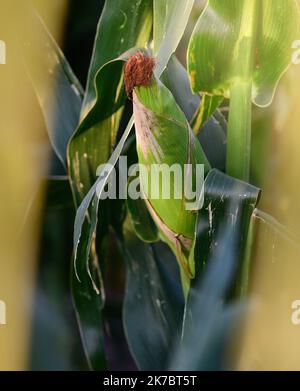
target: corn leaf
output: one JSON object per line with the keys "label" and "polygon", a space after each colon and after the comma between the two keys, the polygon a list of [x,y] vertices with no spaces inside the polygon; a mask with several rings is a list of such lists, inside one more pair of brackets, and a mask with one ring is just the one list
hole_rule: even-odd
{"label": "corn leaf", "polygon": [[[207,115],[208,120],[204,123],[199,124],[199,129],[196,125],[194,130],[206,156],[211,166],[220,170],[225,171],[226,151],[226,138],[227,124],[225,119],[221,113],[217,110]],[[177,58],[173,55],[170,60],[166,69],[163,74],[161,79],[165,85],[172,93],[177,103],[191,124],[197,113],[198,108],[202,106],[202,102],[201,99],[205,99],[205,96],[200,99],[200,96],[191,92],[189,80],[187,72]]]}
{"label": "corn leaf", "polygon": [[159,238],[158,231],[156,226],[148,210],[144,200],[140,199],[134,200],[128,197],[127,202],[127,207],[130,215],[134,230],[136,234],[142,241],[150,243],[156,242]]}
{"label": "corn leaf", "polygon": [[[191,85],[194,92],[199,91],[206,93],[230,97],[230,90],[235,83],[242,80],[252,82],[252,102],[259,106],[266,106],[271,103],[279,80],[292,61],[291,45],[299,36],[299,14],[296,0],[229,0],[225,2],[221,0],[209,0],[207,6],[198,20],[191,38],[188,51],[188,66]],[[248,59],[248,53],[252,58]]]}
{"label": "corn leaf", "polygon": [[191,122],[200,104],[200,96],[197,94],[193,94],[190,87],[188,75],[186,70],[174,54],[173,54],[170,59],[166,68],[161,76],[161,80],[167,88],[171,91],[174,98],[181,109],[184,113],[188,121]]}
{"label": "corn leaf", "polygon": [[225,220],[229,227],[234,226],[234,232],[239,232],[239,244],[235,251],[237,259],[241,256],[246,241],[250,218],[258,201],[260,190],[252,185],[232,178],[216,170],[212,170],[206,179],[205,184],[205,196],[204,205],[200,213],[195,252],[196,266],[199,273],[206,268],[207,261],[218,248],[219,243],[216,237],[221,222]]}
{"label": "corn leaf", "polygon": [[[46,197],[44,205],[44,211],[41,228],[41,247],[38,268],[38,272],[36,276],[34,302],[32,317],[32,331],[30,341],[30,356],[29,369],[35,371],[49,370],[53,371],[86,370],[87,366],[72,306],[70,286],[70,264],[68,260],[68,254],[70,254],[70,242],[72,238],[72,230],[70,230],[74,217],[75,212],[72,200],[70,185],[67,177],[53,177],[44,182],[41,187],[47,186]],[[33,218],[32,213],[28,219]],[[32,209],[29,213],[35,212]]]}
{"label": "corn leaf", "polygon": [[[83,90],[79,82],[63,54],[37,13],[29,7],[25,7],[31,22],[35,26],[36,36],[29,38],[26,34],[26,29],[21,33],[19,39],[22,44],[22,52],[26,68],[30,79],[32,83],[44,117],[47,130],[52,147],[60,161],[66,169],[67,159],[67,145],[78,124],[83,95]],[[37,62],[35,58],[36,53],[41,53],[41,58]]]}
{"label": "corn leaf", "polygon": [[247,238],[247,234],[251,218],[259,196],[259,189],[251,185],[227,176],[217,170],[212,170],[207,177],[205,183],[205,195],[204,206],[200,213],[195,254],[196,265],[198,273],[196,278],[192,282],[188,301],[186,305],[183,329],[182,340],[173,356],[170,368],[174,370],[214,370],[229,369],[223,367],[221,362],[228,340],[234,330],[234,324],[241,313],[241,307],[236,307],[234,302],[228,302],[228,297],[234,288],[239,271],[242,254]]}
{"label": "corn leaf", "polygon": [[192,127],[195,133],[198,133],[203,125],[213,114],[223,101],[224,100],[222,96],[215,96],[203,95],[201,102],[195,115],[192,122]]}
{"label": "corn leaf", "polygon": [[194,0],[154,0],[153,7],[154,5],[153,18],[154,44],[154,53],[158,60],[158,66],[156,69],[156,76],[159,78],[161,74],[167,65],[171,56],[175,51],[181,39],[184,32],[191,12],[194,4]]}
{"label": "corn leaf", "polygon": [[95,181],[97,168],[100,164],[104,164],[108,159],[115,141],[116,135],[118,129],[125,104],[126,96],[125,91],[122,85],[123,81],[122,71],[124,62],[127,57],[109,62],[102,67],[97,74],[95,80],[95,87],[99,96],[94,106],[81,123],[70,141],[68,150],[69,170],[74,194],[77,205],[81,202]]}
{"label": "corn leaf", "polygon": [[[141,370],[162,370],[166,369],[172,353],[171,348],[177,332],[181,327],[183,315],[183,298],[180,285],[179,274],[170,272],[165,264],[175,264],[175,260],[168,248],[156,247],[157,245],[147,245],[136,236],[128,219],[124,225],[124,239],[122,243],[127,265],[127,284],[125,296],[123,317],[127,341],[136,363]],[[144,322],[140,321],[142,316]]]}
{"label": "corn leaf", "polygon": [[90,66],[84,100],[82,110],[82,118],[86,116],[87,112],[93,107],[97,98],[97,92],[94,85],[95,76],[101,67],[108,62],[113,60],[121,55],[128,50],[134,47],[144,47],[148,42],[152,26],[152,0],[139,0],[135,1],[129,0],[106,0],[98,25],[94,45],[93,53]]}
{"label": "corn leaf", "polygon": [[[102,370],[106,368],[106,356],[104,348],[104,342],[102,312],[105,298],[102,286],[103,286],[102,277],[98,259],[104,259],[103,249],[99,247],[96,255],[94,246],[89,255],[94,262],[90,262],[88,271],[85,263],[79,261],[76,267],[76,271],[80,276],[80,282],[73,267],[71,270],[71,279],[72,297],[81,338],[86,359],[90,370]],[[79,259],[86,259],[87,255],[87,249],[80,247],[77,255]],[[89,241],[89,230],[85,227],[82,231],[82,241],[86,243]]]}

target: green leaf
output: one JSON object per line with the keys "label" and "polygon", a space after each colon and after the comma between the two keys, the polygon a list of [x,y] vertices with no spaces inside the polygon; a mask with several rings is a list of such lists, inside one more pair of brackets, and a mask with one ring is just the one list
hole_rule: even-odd
{"label": "green leaf", "polygon": [[104,65],[97,74],[95,80],[95,86],[98,98],[95,104],[81,123],[70,141],[68,151],[69,168],[72,186],[76,202],[79,205],[95,181],[97,168],[100,164],[104,164],[108,159],[112,150],[120,123],[125,104],[126,96],[123,84],[123,64],[127,57],[125,56],[112,61]]}
{"label": "green leaf", "polygon": [[181,327],[183,315],[183,298],[181,291],[178,273],[172,276],[169,270],[164,269],[169,257],[171,264],[175,264],[172,254],[166,249],[158,248],[153,245],[148,245],[138,239],[134,232],[129,220],[124,224],[124,235],[123,250],[127,265],[127,280],[123,314],[126,337],[133,356],[140,370],[166,370],[172,351],[171,347]]}
{"label": "green leaf", "polygon": [[[103,66],[96,76],[95,84],[97,88],[99,98],[93,108],[81,124],[69,145],[69,166],[72,183],[73,192],[76,202],[81,205],[76,214],[74,229],[74,269],[72,273],[72,283],[73,299],[76,311],[83,344],[90,367],[95,370],[102,370],[105,366],[105,356],[103,344],[102,317],[102,311],[104,303],[104,294],[99,259],[103,261],[103,252],[99,253],[99,245],[96,251],[96,229],[98,218],[98,211],[99,199],[88,191],[97,189],[92,186],[98,165],[105,162],[109,155],[113,143],[112,134],[119,124],[125,100],[124,86],[118,87],[122,81],[123,60],[119,59]],[[102,228],[97,240],[102,244],[108,231],[109,220],[107,207],[101,211]],[[88,199],[83,200],[84,205],[80,204],[87,192]]]}
{"label": "green leaf", "polygon": [[[225,171],[226,149],[226,138],[227,124],[222,114],[217,109],[206,123],[200,125],[199,129],[194,129],[200,142],[204,152],[211,166],[220,170]],[[200,96],[191,92],[187,71],[177,59],[174,54],[170,60],[167,67],[164,72],[161,79],[165,85],[172,93],[177,103],[190,123],[193,119],[198,109],[203,104],[200,100]]]}
{"label": "green leaf", "polygon": [[[74,249],[75,253],[74,258],[75,270],[76,268],[77,258],[77,254],[79,245],[84,248],[86,247],[87,243],[82,243],[81,236],[83,226],[90,206],[93,200],[95,206],[97,207],[92,208],[94,214],[97,216],[98,212],[99,200],[107,183],[109,177],[122,151],[127,138],[131,130],[133,123],[134,122],[130,121],[122,137],[109,160],[106,165],[107,169],[101,172],[98,178],[85,197],[77,210],[74,226]],[[91,225],[90,228],[91,232],[94,234],[96,227],[95,225]],[[90,237],[93,235],[91,233]],[[96,218],[94,215],[94,219]]]}
{"label": "green leaf", "polygon": [[154,0],[153,30],[154,32],[154,55],[156,55],[158,60],[158,66],[155,75],[159,78],[162,72],[168,63],[171,56],[175,51],[181,39],[186,27],[191,12],[194,4],[194,0]]}
{"label": "green leaf", "polygon": [[[81,308],[85,309],[85,306],[79,306],[77,310],[79,323],[82,333],[82,337],[88,356],[89,352],[88,346],[94,346],[93,341],[95,337],[89,333],[90,325],[90,320],[88,312],[92,314],[97,309],[98,319],[93,318],[96,315],[91,315],[95,323],[95,331],[98,341],[102,341],[102,330],[99,326],[102,318],[102,308],[104,297],[102,286],[101,272],[98,268],[98,259],[90,260],[91,255],[90,252],[98,221],[98,217],[99,199],[104,189],[110,175],[123,149],[124,145],[133,125],[131,120],[122,137],[109,160],[107,164],[107,170],[100,175],[85,197],[77,210],[74,225],[74,268],[72,276],[73,286],[76,286],[76,292],[80,292],[83,297],[87,294],[89,300],[88,305],[89,311],[81,313]],[[98,352],[91,352],[99,358],[100,363],[96,360],[93,367],[97,369],[101,369],[103,364],[103,344],[98,345]],[[106,226],[105,222],[101,221],[102,228]],[[78,302],[74,299],[76,307]],[[94,280],[95,274],[98,279]],[[87,222],[87,216],[90,216]],[[102,293],[103,297],[99,294]]]}
{"label": "green leaf", "polygon": [[[157,228],[150,214],[144,201],[140,198],[135,200],[129,197],[127,200],[127,205],[130,215],[134,230],[136,234],[139,238],[145,242],[151,243],[155,242],[159,239],[158,232]],[[134,179],[138,181],[138,178]]]}
{"label": "green leaf", "polygon": [[[32,83],[44,117],[50,141],[54,151],[66,169],[67,151],[67,145],[78,124],[83,95],[83,90],[66,59],[41,19],[32,9],[26,7],[26,11],[30,17],[31,22],[35,27],[36,32],[35,36],[28,37],[26,33],[26,29],[21,33],[19,38],[22,44],[22,51],[27,71]],[[36,60],[36,53],[40,53],[41,58]]]}
{"label": "green leaf", "polygon": [[100,68],[105,64],[115,59],[133,47],[145,47],[148,43],[152,26],[152,0],[106,0],[98,25],[90,67],[84,101],[82,109],[82,118],[86,116],[87,112],[94,106],[97,94],[94,84],[95,77]]}
{"label": "green leaf", "polygon": [[200,130],[203,125],[213,114],[219,106],[220,106],[224,99],[222,96],[217,96],[203,95],[201,100],[201,104],[199,105],[198,110],[195,115],[192,122],[192,127],[195,133],[197,134]]}
{"label": "green leaf", "polygon": [[188,52],[188,66],[192,89],[196,91],[230,97],[230,90],[234,84],[243,80],[252,82],[252,102],[259,106],[266,106],[271,103],[279,80],[290,64],[292,60],[291,46],[294,40],[299,39],[299,13],[297,4],[295,0],[256,0],[252,1],[244,0],[229,0],[225,2],[221,0],[209,0],[207,5],[197,23],[190,41]]}
{"label": "green leaf", "polygon": [[123,62],[115,60],[119,58],[125,61],[127,57],[122,54],[134,47],[141,47],[147,44],[150,38],[152,23],[152,4],[151,0],[133,2],[129,0],[107,0],[104,7],[99,21],[89,73],[85,96],[82,108],[80,124],[69,145],[69,165],[76,202],[78,206],[95,181],[97,167],[107,161],[114,147],[126,99],[123,83]]}

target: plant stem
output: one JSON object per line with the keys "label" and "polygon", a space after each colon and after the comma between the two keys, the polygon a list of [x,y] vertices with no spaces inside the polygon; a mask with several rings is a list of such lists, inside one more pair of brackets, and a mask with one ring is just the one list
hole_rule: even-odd
{"label": "plant stem", "polygon": [[[245,3],[241,19],[240,32],[238,39],[236,50],[233,54],[236,59],[235,72],[236,78],[234,79],[230,89],[230,107],[228,125],[226,170],[229,175],[247,182],[249,182],[250,174],[251,146],[252,86],[253,74],[255,63],[255,53],[257,45],[258,36],[260,32],[259,25],[261,21],[261,0],[250,0]],[[240,268],[237,278],[237,296],[242,297],[247,294],[249,282],[249,277],[251,262],[251,252],[254,235],[252,222],[251,221],[244,234],[248,236],[244,238],[245,244],[242,249]]]}
{"label": "plant stem", "polygon": [[260,18],[260,0],[249,0],[245,5],[241,19],[240,33],[238,38],[236,51],[232,54],[236,57],[235,73],[236,77],[230,89],[230,106],[228,128],[227,155],[226,169],[229,175],[248,182],[250,175],[251,136],[251,121],[252,107],[251,98],[253,73],[258,30],[257,26]]}
{"label": "plant stem", "polygon": [[227,172],[229,175],[248,182],[249,181],[250,169],[251,139],[251,116],[252,112],[251,101],[251,95],[252,83],[242,81],[234,84],[231,90],[230,108],[228,125],[227,148]]}

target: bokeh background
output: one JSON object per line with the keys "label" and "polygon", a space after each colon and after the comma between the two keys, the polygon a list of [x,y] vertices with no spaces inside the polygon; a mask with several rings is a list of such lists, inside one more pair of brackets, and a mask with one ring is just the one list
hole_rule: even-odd
{"label": "bokeh background", "polygon": [[[15,36],[15,27],[24,24],[24,16],[14,0],[0,0],[0,39],[7,43],[7,65],[0,65],[0,179],[0,299],[5,301],[7,308],[7,326],[0,326],[0,369],[69,370],[87,370],[70,294],[70,277],[74,208],[71,203],[65,202],[63,208],[53,207],[52,197],[57,196],[46,183],[46,178],[52,171],[59,172],[60,164],[51,150],[40,108],[23,66]],[[292,301],[300,299],[300,268],[299,249],[287,244],[280,236],[271,238],[262,226],[258,231],[253,256],[253,265],[249,308],[242,325],[232,340],[227,359],[235,369],[291,369],[300,370],[300,327],[291,323]],[[300,95],[300,65],[293,65],[282,79],[271,108],[265,109],[254,108],[253,119],[252,171],[251,181],[263,189],[259,207],[272,215],[288,228],[297,240],[300,236]],[[72,1],[56,0],[49,1],[32,1],[51,32],[60,45],[81,83],[85,85],[97,24],[103,6],[104,0]],[[128,349],[123,332],[121,316],[124,285],[124,266],[116,249],[115,254],[110,260],[105,278],[108,289],[108,301],[105,311],[106,348],[111,369],[136,369]],[[177,52],[178,57],[184,65],[187,44],[194,25],[206,1],[197,1],[185,34]],[[226,101],[221,109],[226,117],[227,111]],[[265,254],[265,247],[272,248],[272,254]],[[28,34],[36,34],[33,28]]]}

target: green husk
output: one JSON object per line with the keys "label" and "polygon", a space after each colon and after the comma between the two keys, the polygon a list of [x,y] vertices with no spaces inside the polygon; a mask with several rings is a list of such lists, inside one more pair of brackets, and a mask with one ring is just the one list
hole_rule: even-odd
{"label": "green husk", "polygon": [[[195,271],[194,252],[195,230],[198,212],[197,210],[188,210],[187,202],[183,187],[178,188],[174,176],[170,174],[170,197],[165,200],[162,195],[164,183],[161,176],[158,182],[159,174],[158,168],[153,171],[153,165],[166,165],[170,167],[175,164],[181,166],[182,178],[182,184],[186,164],[191,164],[192,170],[185,175],[190,176],[194,186],[196,179],[196,164],[203,164],[205,174],[209,171],[210,167],[208,162],[199,142],[195,137],[183,113],[175,101],[171,93],[160,81],[153,79],[149,86],[134,87],[133,100],[137,147],[139,163],[145,167],[148,173],[140,169],[140,177],[141,189],[146,197],[145,201],[151,215],[159,230],[160,236],[171,248],[177,258],[181,270],[182,280],[186,290],[190,279],[194,277]],[[151,192],[152,188],[157,190],[156,195]],[[177,191],[177,197],[174,196]]]}

